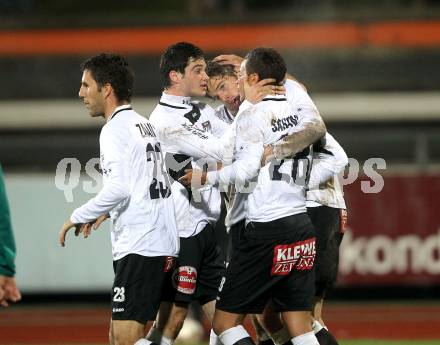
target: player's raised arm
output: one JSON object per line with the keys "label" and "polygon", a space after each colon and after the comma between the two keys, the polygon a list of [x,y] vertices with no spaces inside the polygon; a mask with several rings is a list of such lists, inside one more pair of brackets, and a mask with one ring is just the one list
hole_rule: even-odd
{"label": "player's raised arm", "polygon": [[159,139],[162,144],[165,151],[174,152],[184,154],[194,158],[195,159],[210,158],[216,161],[221,162],[225,160],[225,154],[228,148],[228,145],[233,145],[226,138],[222,139],[216,137],[212,134],[202,130],[193,125],[191,125],[184,123],[175,122],[164,126],[156,126],[156,131]]}
{"label": "player's raised arm", "polygon": [[219,170],[207,173],[207,183],[224,185],[233,184],[240,187],[257,175],[261,166],[261,161],[264,149],[263,140],[264,117],[252,107],[247,107],[240,115],[237,124],[237,131],[235,141],[235,154],[234,161],[231,165],[226,166]]}

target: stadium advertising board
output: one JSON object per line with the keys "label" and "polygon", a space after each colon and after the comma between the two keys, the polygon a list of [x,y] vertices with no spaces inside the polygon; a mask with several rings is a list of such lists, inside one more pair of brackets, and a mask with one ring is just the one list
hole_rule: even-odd
{"label": "stadium advertising board", "polygon": [[387,175],[384,178],[384,188],[378,193],[362,193],[360,186],[362,177],[352,184],[345,186],[344,191],[349,213],[348,228],[341,246],[341,255],[338,282],[338,286],[375,285],[419,285],[440,284],[440,221],[439,216],[440,175],[391,176]]}

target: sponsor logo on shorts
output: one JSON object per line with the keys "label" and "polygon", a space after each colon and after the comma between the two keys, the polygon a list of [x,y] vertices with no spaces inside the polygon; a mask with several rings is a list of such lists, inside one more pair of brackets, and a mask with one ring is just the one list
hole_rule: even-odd
{"label": "sponsor logo on shorts", "polygon": [[124,312],[124,308],[113,308],[112,311],[114,313]]}
{"label": "sponsor logo on shorts", "polygon": [[165,271],[165,273],[170,271],[174,266],[174,258],[175,257],[169,256],[165,258],[164,273]]}
{"label": "sponsor logo on shorts", "polygon": [[274,248],[273,267],[272,265],[271,275],[287,275],[294,269],[301,271],[304,270],[310,270],[313,266],[316,253],[315,238],[311,238],[304,241],[298,242],[291,244],[279,245]]}
{"label": "sponsor logo on shorts", "polygon": [[177,291],[186,294],[192,294],[195,292],[197,280],[197,271],[194,267],[188,266],[181,266],[174,272],[173,277],[173,283]]}

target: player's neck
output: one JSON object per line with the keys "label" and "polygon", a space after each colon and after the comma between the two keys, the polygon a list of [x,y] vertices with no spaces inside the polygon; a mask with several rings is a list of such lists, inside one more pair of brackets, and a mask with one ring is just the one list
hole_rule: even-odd
{"label": "player's neck", "polygon": [[189,104],[191,97],[185,94],[177,92],[170,92],[169,89],[165,89],[163,93],[163,97],[164,97],[166,101],[170,102],[177,103]]}
{"label": "player's neck", "polygon": [[125,105],[129,105],[129,102],[127,101],[118,102],[116,101],[110,102],[110,100],[107,104],[104,114],[104,117],[107,122],[108,120],[118,107]]}
{"label": "player's neck", "polygon": [[172,85],[172,86],[165,88],[163,92],[166,94],[173,96],[187,97],[191,97],[190,95],[185,92],[185,91],[178,87],[178,85]]}

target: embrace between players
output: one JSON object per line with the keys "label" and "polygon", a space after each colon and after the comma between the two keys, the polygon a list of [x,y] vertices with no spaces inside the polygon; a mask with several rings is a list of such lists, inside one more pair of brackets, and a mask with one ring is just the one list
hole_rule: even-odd
{"label": "embrace between players", "polygon": [[[244,59],[234,55],[219,56],[207,65],[201,50],[190,43],[180,42],[167,48],[161,58],[160,69],[164,89],[161,98],[148,120],[134,111],[130,105],[134,76],[124,57],[112,54],[100,54],[82,63],[83,74],[79,93],[91,116],[106,118],[100,137],[100,149],[103,189],[91,200],[74,211],[61,229],[60,242],[64,246],[66,234],[71,228],[87,237],[109,216],[112,222],[111,237],[115,277],[112,292],[112,314],[109,336],[111,345],[145,344],[172,345],[181,329],[191,302],[198,301],[212,325],[210,345],[252,345],[253,341],[243,326],[245,316],[252,313],[259,343],[281,345],[338,344],[323,323],[321,312],[325,292],[335,283],[338,265],[338,251],[346,221],[343,195],[337,177],[348,162],[343,149],[327,131],[318,111],[303,86],[287,74],[285,62],[278,52],[270,48],[257,48],[249,52]],[[222,194],[227,207],[226,225],[230,238],[226,267],[214,235],[214,226],[220,215]],[[224,104],[215,110],[194,97],[215,97]],[[144,329],[149,320],[155,320],[147,336]]]}

